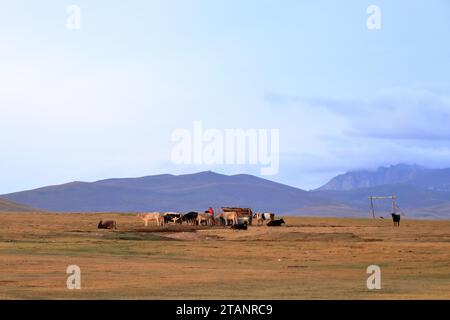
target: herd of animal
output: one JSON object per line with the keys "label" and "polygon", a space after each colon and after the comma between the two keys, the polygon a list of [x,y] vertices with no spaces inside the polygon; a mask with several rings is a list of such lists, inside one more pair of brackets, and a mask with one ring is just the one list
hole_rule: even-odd
{"label": "herd of animal", "polygon": [[[155,222],[159,227],[169,223],[180,224],[185,223],[189,225],[203,225],[207,226],[220,225],[231,226],[239,224],[239,217],[237,212],[224,212],[215,216],[212,214],[206,212],[204,213],[192,211],[184,214],[173,212],[168,212],[162,213],[158,212],[140,213],[136,216],[143,220],[144,226],[148,226],[148,222]],[[274,219],[275,215],[272,213],[258,213],[260,212],[254,214],[252,218],[256,219],[258,227],[259,226],[263,225],[265,221],[268,221],[267,225],[271,226],[280,225],[285,221],[281,219],[282,223],[274,224],[269,222],[280,221]]]}
{"label": "herd of animal", "polygon": [[[173,212],[167,212],[163,213],[159,212],[140,213],[136,216],[143,220],[145,228],[151,222],[156,222],[157,226],[163,226],[167,224],[181,224],[211,226],[219,225],[224,226],[231,226],[232,229],[241,230],[247,230],[248,224],[239,222],[239,217],[237,212],[223,212],[215,216],[212,214],[207,212],[203,213],[193,211],[184,214]],[[267,221],[266,225],[269,227],[273,227],[280,226],[286,222],[282,219],[275,220],[275,215],[272,213],[264,213],[258,212],[251,216],[257,221],[257,226],[262,226]],[[101,220],[98,225],[98,229],[117,229],[117,223],[113,220],[105,221]],[[393,213],[391,215],[393,220],[394,226],[400,227],[400,215]]]}
{"label": "herd of animal", "polygon": [[[208,212],[202,213],[193,211],[183,214],[175,212],[156,212],[140,213],[136,216],[143,221],[145,227],[154,222],[156,225],[161,227],[168,224],[181,224],[205,226],[230,226],[234,229],[243,230],[247,230],[247,222],[243,223],[239,222],[239,216],[237,212],[223,212],[215,216]],[[282,219],[275,220],[275,214],[271,213],[264,213],[259,212],[252,214],[252,218],[256,220],[258,226],[262,226],[266,222],[266,226],[280,226],[286,222]],[[98,225],[98,229],[117,229],[116,221],[112,220],[107,221],[100,221]]]}

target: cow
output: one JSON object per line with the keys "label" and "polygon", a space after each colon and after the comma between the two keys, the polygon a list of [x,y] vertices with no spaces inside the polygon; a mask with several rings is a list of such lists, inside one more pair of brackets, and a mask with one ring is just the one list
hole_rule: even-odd
{"label": "cow", "polygon": [[223,211],[222,216],[225,221],[225,225],[233,225],[238,223],[238,217],[237,212],[224,212]]}
{"label": "cow", "polygon": [[98,229],[117,229],[116,221],[112,220],[105,221],[101,220],[98,225]]}
{"label": "cow", "polygon": [[208,213],[198,213],[197,217],[197,221],[196,221],[198,225],[202,225],[203,223],[210,226],[215,224],[214,217],[212,216]]}
{"label": "cow", "polygon": [[231,229],[240,230],[246,230],[248,229],[247,224],[248,223],[238,223],[233,225],[232,224]]}
{"label": "cow", "polygon": [[144,221],[144,226],[148,227],[148,222],[155,220],[158,226],[163,226],[164,224],[164,217],[158,212],[151,212],[149,213],[141,213],[136,216],[138,217]]}
{"label": "cow", "polygon": [[253,218],[256,218],[257,220],[257,224],[258,226],[263,225],[265,220],[268,220],[273,221],[275,216],[273,213],[267,213],[269,212],[264,213],[258,212],[254,214]]}
{"label": "cow", "polygon": [[401,215],[399,214],[392,213],[392,215],[391,213],[392,217],[394,225],[394,226],[398,226],[399,228]]}
{"label": "cow", "polygon": [[176,223],[182,224],[181,223],[181,215],[180,213],[172,212],[165,212],[163,215],[165,225],[171,222]]}
{"label": "cow", "polygon": [[279,219],[277,220],[269,221],[267,224],[267,226],[271,227],[276,226],[282,226],[280,225],[285,224],[285,221],[283,219]]}
{"label": "cow", "polygon": [[184,222],[186,222],[188,224],[196,224],[197,220],[198,212],[189,212],[181,216],[181,223]]}

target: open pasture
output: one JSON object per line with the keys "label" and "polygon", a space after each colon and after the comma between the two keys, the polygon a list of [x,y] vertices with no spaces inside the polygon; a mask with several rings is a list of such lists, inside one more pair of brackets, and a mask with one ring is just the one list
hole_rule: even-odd
{"label": "open pasture", "polygon": [[[450,299],[450,221],[423,221],[402,219],[400,228],[394,228],[391,220],[285,217],[287,225],[280,227],[252,226],[247,230],[232,230],[227,227],[170,226],[158,227],[153,224],[147,227],[133,214],[88,214],[0,213],[0,299],[7,299],[398,299]],[[81,269],[81,290],[70,290],[66,288],[67,265],[78,265]],[[366,268],[374,264],[381,267],[382,290],[368,290]],[[117,230],[96,229],[101,219],[117,221]]]}

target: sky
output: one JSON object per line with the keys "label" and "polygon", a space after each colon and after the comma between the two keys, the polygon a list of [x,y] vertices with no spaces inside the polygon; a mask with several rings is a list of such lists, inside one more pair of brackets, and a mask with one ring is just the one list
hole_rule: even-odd
{"label": "sky", "polygon": [[[443,0],[418,1],[352,0],[337,1],[263,0],[173,0],[131,1],[74,0],[10,1],[0,0],[0,194],[73,181],[91,181],[115,177],[134,177],[164,173],[181,174],[209,170],[227,174],[247,173],[306,189],[316,189],[334,176],[349,170],[368,169],[399,163],[417,164],[432,168],[450,167],[450,2]],[[261,176],[260,166],[249,163],[175,163],[171,157],[175,143],[172,138],[174,131],[182,129],[192,133],[196,121],[219,133],[229,129],[279,130],[279,168],[274,175]],[[380,29],[369,29],[366,22],[372,15],[366,8],[375,4],[380,10]],[[68,28],[73,12],[67,10],[71,4],[80,7],[79,29]]]}

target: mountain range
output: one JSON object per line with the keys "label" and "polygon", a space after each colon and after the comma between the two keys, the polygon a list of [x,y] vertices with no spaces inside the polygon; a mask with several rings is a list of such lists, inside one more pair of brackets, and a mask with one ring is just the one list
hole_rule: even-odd
{"label": "mountain range", "polygon": [[385,167],[381,167],[376,170],[371,171],[367,170],[353,171],[337,176],[317,190],[353,190],[363,188],[370,188],[384,185],[403,184],[429,190],[444,191],[450,191],[450,169],[429,169],[416,165],[408,165],[400,164],[395,166]]}
{"label": "mountain range", "polygon": [[[450,219],[450,169],[429,169],[414,165],[401,165],[382,167],[372,171],[367,170],[353,171],[335,177],[323,186],[315,190],[307,191],[250,175],[243,174],[233,175],[224,175],[209,171],[192,174],[178,175],[165,174],[133,178],[110,179],[93,182],[74,182],[2,195],[0,198],[44,210],[63,212],[135,212],[148,211],[177,211],[204,210],[209,207],[234,206],[251,207],[256,211],[269,211],[287,215],[332,216],[363,217],[368,216],[368,197],[372,195],[397,195],[400,207],[407,216],[417,218]],[[376,203],[377,214],[386,215],[390,213],[390,201],[380,201]]]}

